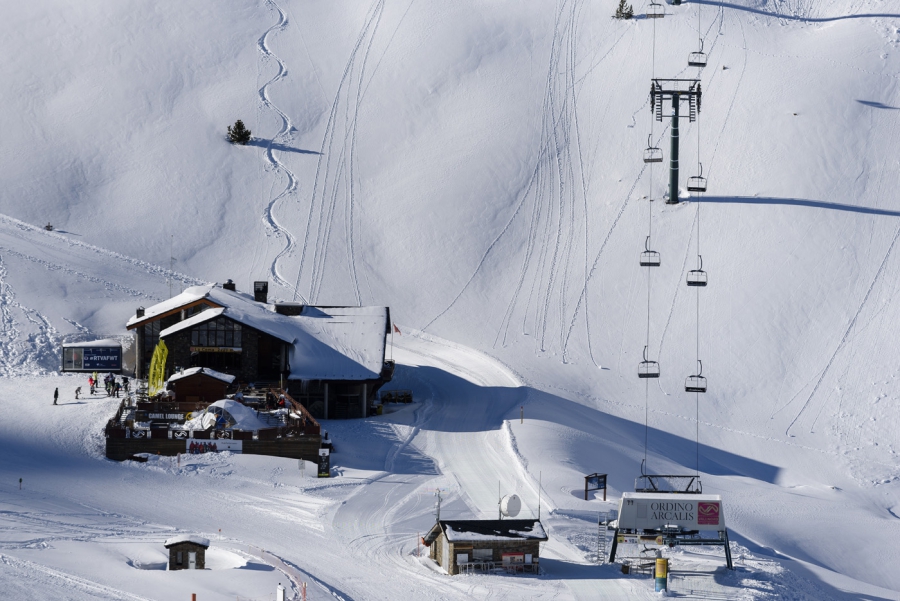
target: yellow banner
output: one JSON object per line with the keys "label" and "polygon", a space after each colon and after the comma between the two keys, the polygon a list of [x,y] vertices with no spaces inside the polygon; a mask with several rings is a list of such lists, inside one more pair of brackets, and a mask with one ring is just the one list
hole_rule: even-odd
{"label": "yellow banner", "polygon": [[165,369],[168,351],[164,341],[160,340],[154,351],[151,361],[148,377],[148,392],[151,397],[163,390],[165,378]]}

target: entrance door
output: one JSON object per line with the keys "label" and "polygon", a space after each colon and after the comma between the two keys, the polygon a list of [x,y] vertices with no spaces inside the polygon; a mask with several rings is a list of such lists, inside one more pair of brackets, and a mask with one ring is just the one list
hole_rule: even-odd
{"label": "entrance door", "polygon": [[196,569],[196,552],[190,552],[188,553],[189,563],[189,569]]}

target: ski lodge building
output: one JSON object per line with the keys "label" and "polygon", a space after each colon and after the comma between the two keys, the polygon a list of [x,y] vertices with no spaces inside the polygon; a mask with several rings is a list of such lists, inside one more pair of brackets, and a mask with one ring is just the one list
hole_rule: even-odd
{"label": "ski lodge building", "polygon": [[391,326],[389,307],[329,307],[267,302],[267,282],[256,282],[254,296],[238,292],[230,280],[221,286],[211,285],[191,287],[175,297],[147,308],[139,307],[125,327],[135,332],[136,378],[147,378],[153,351],[161,339],[168,349],[165,371],[166,378],[185,369],[202,367],[235,377],[238,384],[283,383],[293,398],[306,407],[315,418],[364,418],[379,388],[392,378],[394,363],[385,360],[386,338]]}
{"label": "ski lodge building", "polygon": [[490,571],[502,569],[508,572],[538,572],[540,543],[549,540],[541,521],[532,519],[500,519],[494,520],[439,520],[421,540],[429,549],[429,556],[450,575],[465,573]]}

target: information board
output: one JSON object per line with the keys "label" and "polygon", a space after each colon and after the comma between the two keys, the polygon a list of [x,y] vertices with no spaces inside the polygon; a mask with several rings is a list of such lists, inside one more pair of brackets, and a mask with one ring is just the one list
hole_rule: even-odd
{"label": "information board", "polygon": [[85,347],[81,349],[83,352],[83,370],[110,371],[121,371],[121,347]]}

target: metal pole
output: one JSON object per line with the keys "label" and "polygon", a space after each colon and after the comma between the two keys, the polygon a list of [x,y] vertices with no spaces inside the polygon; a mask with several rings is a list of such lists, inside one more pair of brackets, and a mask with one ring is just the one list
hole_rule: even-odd
{"label": "metal pole", "polygon": [[672,126],[671,131],[670,168],[669,197],[666,204],[676,204],[679,202],[678,193],[679,169],[679,118],[680,98],[679,94],[675,93],[672,95],[673,101]]}

